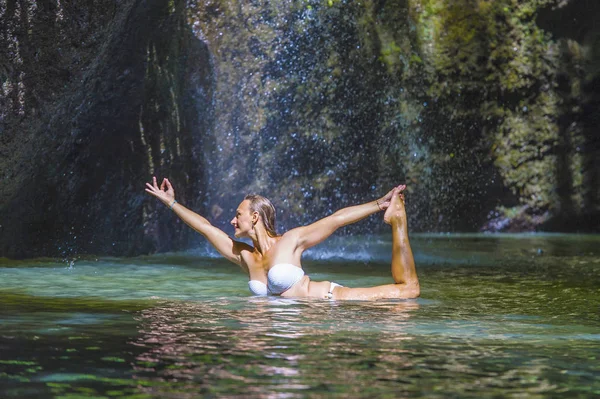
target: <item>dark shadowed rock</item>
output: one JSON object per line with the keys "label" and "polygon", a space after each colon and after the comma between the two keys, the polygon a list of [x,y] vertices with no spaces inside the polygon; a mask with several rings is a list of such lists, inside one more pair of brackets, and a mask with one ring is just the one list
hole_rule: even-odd
{"label": "dark shadowed rock", "polygon": [[[10,64],[13,75],[20,73],[27,77],[25,99],[21,105],[12,101],[12,108],[21,107],[22,111],[5,120],[3,140],[6,151],[2,164],[3,183],[0,212],[0,256],[16,257],[69,255],[73,253],[128,254],[181,248],[187,244],[189,229],[169,219],[161,207],[144,193],[144,184],[153,175],[169,177],[178,184],[178,197],[184,203],[201,208],[203,173],[201,151],[211,103],[211,71],[207,47],[192,34],[186,23],[185,10],[182,5],[175,7],[168,1],[126,1],[115,8],[109,4],[88,3],[91,8],[37,9],[35,16],[45,12],[42,23],[52,20],[61,10],[68,25],[81,22],[81,32],[66,32],[60,26],[44,32],[52,37],[32,36],[24,46],[23,61]],[[35,71],[17,71],[20,65],[31,69],[40,53],[46,55],[36,67],[41,71],[50,68],[41,79],[34,76]],[[26,29],[21,20],[13,23],[12,30]]]}
{"label": "dark shadowed rock", "polygon": [[[171,178],[181,203],[210,217],[212,222],[225,229],[242,196],[253,191],[269,196],[278,207],[278,217],[285,228],[312,221],[343,206],[374,199],[399,182],[408,184],[407,203],[412,231],[531,231],[535,230],[598,231],[599,199],[600,32],[594,24],[599,10],[595,2],[556,0],[490,1],[452,0],[389,0],[374,2],[312,1],[146,0],[71,2],[9,0],[0,9],[0,143],[0,256],[21,257],[86,253],[129,255],[186,248],[196,235],[143,190],[152,175]],[[344,230],[366,232],[384,225],[375,217]]]}

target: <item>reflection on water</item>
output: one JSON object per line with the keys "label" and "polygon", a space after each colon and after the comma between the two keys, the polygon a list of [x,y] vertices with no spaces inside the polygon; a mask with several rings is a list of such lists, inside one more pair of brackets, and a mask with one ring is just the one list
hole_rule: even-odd
{"label": "reflection on water", "polygon": [[[42,260],[23,262],[1,261],[0,271],[0,397],[201,397],[402,397],[565,396],[594,397],[600,394],[600,293],[600,238],[592,236],[455,236],[433,235],[413,238],[422,288],[422,299],[405,301],[347,302],[249,297],[245,279],[236,266],[196,253],[174,254],[137,258],[79,259],[73,264]],[[342,237],[330,247],[312,253],[305,266],[312,278],[333,280],[351,286],[389,283],[389,243],[384,237],[372,241]],[[371,262],[342,255],[373,253]]]}
{"label": "reflection on water", "polygon": [[[377,366],[383,375],[389,376],[392,371],[387,365],[402,362],[402,349],[397,346],[399,342],[410,338],[403,330],[403,326],[410,317],[410,312],[420,308],[416,302],[381,303],[368,306],[355,304],[346,306],[334,303],[275,299],[271,298],[253,298],[245,304],[224,299],[212,302],[193,303],[179,303],[165,302],[140,313],[140,335],[135,342],[135,346],[147,348],[135,361],[154,366],[139,370],[139,376],[158,374],[167,380],[192,381],[212,393],[216,381],[227,380],[226,391],[233,387],[243,392],[246,388],[257,393],[284,388],[289,392],[311,390],[317,380],[320,386],[336,386],[341,383],[337,374],[325,370],[344,369],[346,375],[361,378],[363,365]],[[373,334],[379,335],[378,349],[365,346]],[[351,313],[368,312],[368,317],[347,318]],[[149,387],[147,391],[162,396],[161,387]],[[354,373],[354,365],[360,365],[360,370]]]}

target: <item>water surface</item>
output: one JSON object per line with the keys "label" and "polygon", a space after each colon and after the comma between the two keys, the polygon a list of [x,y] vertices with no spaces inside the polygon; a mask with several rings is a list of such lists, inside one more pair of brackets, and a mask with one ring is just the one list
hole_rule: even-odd
{"label": "water surface", "polygon": [[[82,258],[59,260],[0,261],[0,398],[95,397],[155,398],[216,397],[356,397],[360,398],[383,397],[598,397],[600,389],[600,237],[575,235],[418,235],[412,238],[423,295],[418,300],[335,301],[251,297],[247,288],[247,280],[238,267],[219,259],[214,252],[201,249],[180,253],[134,258]],[[313,279],[331,280],[354,287],[389,283],[390,237],[340,237],[308,253],[303,265]]]}

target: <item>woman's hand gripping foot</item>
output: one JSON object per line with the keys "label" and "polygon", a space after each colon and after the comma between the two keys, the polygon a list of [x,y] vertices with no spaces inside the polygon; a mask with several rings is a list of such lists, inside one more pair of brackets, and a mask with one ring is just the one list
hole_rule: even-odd
{"label": "woman's hand gripping foot", "polygon": [[402,193],[406,187],[405,184],[397,187],[393,190],[392,195],[390,199],[390,203],[383,217],[385,223],[390,224],[390,225],[394,222],[398,223],[396,224],[406,223],[406,213],[404,201],[404,194]]}

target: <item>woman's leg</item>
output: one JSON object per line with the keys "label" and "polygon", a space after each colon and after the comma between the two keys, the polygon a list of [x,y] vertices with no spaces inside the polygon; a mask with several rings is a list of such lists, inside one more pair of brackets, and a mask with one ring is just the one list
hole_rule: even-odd
{"label": "woman's leg", "polygon": [[338,287],[333,290],[333,299],[361,299],[365,300],[387,298],[417,298],[420,294],[420,288],[415,266],[414,260],[408,237],[407,222],[403,196],[397,188],[393,194],[390,205],[384,215],[384,221],[392,226],[392,258],[391,271],[395,284],[384,285],[368,288],[356,288]]}
{"label": "woman's leg", "polygon": [[403,196],[400,192],[393,196],[389,206],[384,215],[384,221],[392,226],[392,261],[391,270],[393,279],[396,284],[419,285],[412,251],[409,241],[407,223],[407,219]]}

